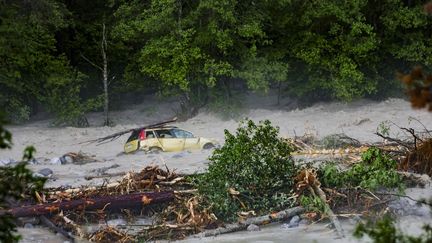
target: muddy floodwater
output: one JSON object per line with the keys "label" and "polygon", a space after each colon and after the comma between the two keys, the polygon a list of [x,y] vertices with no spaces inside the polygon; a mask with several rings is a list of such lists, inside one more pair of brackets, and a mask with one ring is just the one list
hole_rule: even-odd
{"label": "muddy floodwater", "polygon": [[[100,185],[104,179],[85,180],[84,176],[91,176],[97,168],[118,165],[106,172],[111,173],[133,171],[138,171],[150,164],[166,165],[171,169],[184,173],[192,173],[206,170],[212,150],[152,154],[138,153],[130,155],[121,154],[127,135],[110,143],[98,146],[94,144],[80,144],[81,142],[109,135],[113,133],[162,120],[172,116],[175,103],[161,103],[150,97],[147,103],[122,111],[113,111],[111,114],[116,125],[112,127],[98,127],[102,122],[101,114],[97,113],[89,115],[89,122],[94,126],[86,128],[65,127],[61,128],[51,127],[50,120],[42,119],[18,126],[8,126],[13,135],[13,149],[0,151],[0,160],[19,160],[25,147],[31,145],[35,146],[37,151],[35,155],[37,162],[29,167],[35,171],[48,168],[53,172],[52,178],[47,182],[46,187],[74,187],[86,185]],[[268,119],[275,125],[280,126],[280,136],[285,137],[299,136],[309,132],[318,138],[337,133],[343,133],[364,143],[381,141],[374,133],[379,125],[388,120],[400,126],[423,130],[423,125],[432,130],[432,113],[422,110],[413,110],[408,102],[401,99],[391,99],[379,102],[363,100],[348,104],[342,103],[327,103],[317,104],[309,108],[289,110],[283,106],[275,106],[274,97],[255,96],[245,103],[245,109],[240,117],[247,117],[256,121]],[[188,238],[184,242],[359,242],[351,236],[355,223],[350,219],[341,219],[347,237],[343,239],[335,239],[335,235],[327,226],[328,222],[321,222],[311,225],[301,225],[295,228],[284,228],[282,224],[274,224],[262,227],[260,231],[250,232],[246,231],[202,239]],[[237,120],[225,120],[216,115],[202,111],[195,117],[185,122],[178,122],[174,125],[190,131],[197,136],[217,139],[222,145],[224,140],[224,128],[234,132],[238,124]],[[392,207],[400,215],[398,223],[404,231],[414,234],[418,234],[423,223],[431,223],[432,219],[428,208],[419,207],[404,197],[401,202],[394,203]],[[36,224],[18,230],[23,236],[22,242],[64,242],[68,240]],[[57,158],[68,152],[81,152],[93,156],[99,161],[82,165],[70,164],[52,164],[53,158]],[[416,199],[432,196],[431,186],[422,189],[418,188],[408,189],[406,193]],[[389,131],[394,135],[401,132],[395,129]],[[119,178],[110,178],[114,181]]]}

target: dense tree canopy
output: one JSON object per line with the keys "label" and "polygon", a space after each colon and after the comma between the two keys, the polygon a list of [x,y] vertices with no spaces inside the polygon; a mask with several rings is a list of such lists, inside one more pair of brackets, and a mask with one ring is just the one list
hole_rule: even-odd
{"label": "dense tree canopy", "polygon": [[101,108],[102,90],[102,75],[99,69],[103,61],[101,54],[102,26],[107,26],[107,56],[110,89],[114,91],[113,99],[124,93],[135,91],[158,92],[162,94],[176,94],[207,101],[212,92],[223,92],[229,97],[236,86],[266,93],[271,88],[283,87],[289,95],[315,99],[329,99],[350,100],[361,97],[389,95],[396,85],[395,71],[404,71],[414,65],[430,66],[432,62],[432,19],[422,9],[426,1],[414,0],[359,0],[353,1],[319,0],[304,1],[296,0],[257,1],[221,0],[97,0],[93,1],[47,0],[2,0],[0,4],[0,105],[6,107],[11,118],[18,122],[43,109],[56,115],[58,123],[77,125],[87,111]]}

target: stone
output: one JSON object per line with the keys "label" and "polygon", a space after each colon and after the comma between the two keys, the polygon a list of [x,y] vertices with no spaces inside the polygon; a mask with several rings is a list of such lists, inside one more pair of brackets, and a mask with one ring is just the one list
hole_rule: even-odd
{"label": "stone", "polygon": [[250,224],[247,228],[247,231],[260,231],[261,230],[260,227],[254,224]]}
{"label": "stone", "polygon": [[298,215],[296,215],[291,218],[289,223],[288,226],[290,228],[298,227],[299,226],[300,218]]}
{"label": "stone", "polygon": [[307,219],[302,219],[299,221],[299,225],[309,225],[310,223],[311,222]]}
{"label": "stone", "polygon": [[36,173],[42,176],[43,177],[49,177],[53,175],[53,171],[51,169],[47,168],[44,168],[40,170]]}
{"label": "stone", "polygon": [[30,228],[28,229],[33,228],[34,228],[34,225],[30,223],[25,223],[24,226],[24,228]]}
{"label": "stone", "polygon": [[52,158],[50,161],[51,164],[62,164],[61,159],[60,161],[60,157],[54,157],[56,158]]}

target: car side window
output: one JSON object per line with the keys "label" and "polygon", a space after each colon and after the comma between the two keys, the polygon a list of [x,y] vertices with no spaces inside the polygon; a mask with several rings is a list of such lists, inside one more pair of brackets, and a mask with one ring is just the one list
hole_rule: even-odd
{"label": "car side window", "polygon": [[155,138],[155,136],[153,132],[154,131],[146,131],[146,138]]}
{"label": "car side window", "polygon": [[169,130],[164,129],[166,130],[159,130],[155,131],[158,137],[163,138],[175,138],[175,134],[171,133],[171,131]]}
{"label": "car side window", "polygon": [[131,135],[128,139],[127,142],[130,142],[134,140],[137,140],[139,135],[139,131],[135,130],[134,130]]}
{"label": "car side window", "polygon": [[187,131],[186,131],[179,129],[174,129],[172,130],[176,137],[179,138],[194,138],[193,134]]}

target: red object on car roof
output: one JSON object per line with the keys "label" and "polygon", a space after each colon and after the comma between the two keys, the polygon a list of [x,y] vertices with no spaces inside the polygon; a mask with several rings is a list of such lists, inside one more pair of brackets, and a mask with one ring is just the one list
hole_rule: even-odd
{"label": "red object on car roof", "polygon": [[139,139],[141,140],[145,140],[146,138],[146,133],[144,129],[142,129],[139,134]]}

